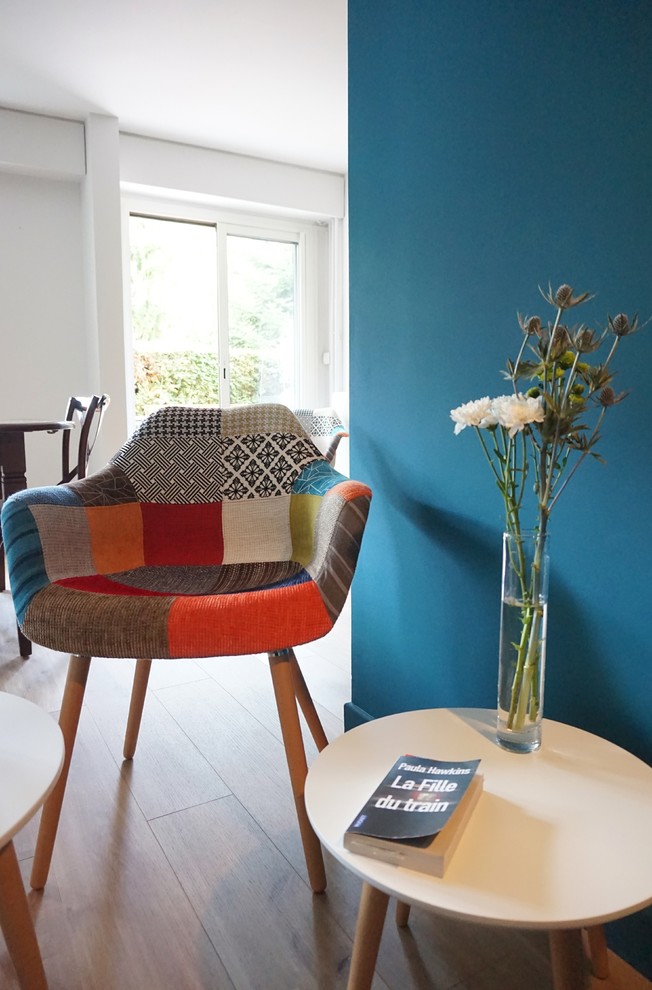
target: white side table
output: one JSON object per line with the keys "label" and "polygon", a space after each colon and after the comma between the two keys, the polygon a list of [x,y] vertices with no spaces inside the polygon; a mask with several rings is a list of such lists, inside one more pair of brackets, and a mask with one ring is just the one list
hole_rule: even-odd
{"label": "white side table", "polygon": [[[394,894],[400,902],[483,924],[549,930],[555,990],[579,990],[585,986],[587,968],[580,931],[629,914],[652,903],[652,844],[649,839],[652,816],[652,768],[619,747],[583,730],[545,719],[541,750],[523,756],[504,751],[495,743],[495,712],[482,709],[436,709],[397,714],[366,723],[340,736],[319,754],[309,771],[305,793],[308,815],[318,836],[335,857],[364,881],[348,990],[367,990],[371,983],[389,896]],[[484,791],[444,878],[435,878],[348,852],[341,843],[344,831],[397,757],[407,754],[444,760],[482,759]]]}
{"label": "white side table", "polygon": [[64,757],[63,737],[57,723],[44,711],[34,704],[19,697],[2,692],[0,696],[0,926],[22,990],[47,990],[47,983],[12,838],[36,813],[50,793],[60,774]]}

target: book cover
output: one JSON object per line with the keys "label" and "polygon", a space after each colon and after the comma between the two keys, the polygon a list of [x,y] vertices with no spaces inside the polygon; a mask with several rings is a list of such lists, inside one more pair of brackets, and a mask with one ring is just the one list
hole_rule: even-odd
{"label": "book cover", "polygon": [[343,845],[351,851],[442,877],[482,791],[483,779],[477,772],[480,760],[455,762],[405,755],[397,760],[346,831]]}

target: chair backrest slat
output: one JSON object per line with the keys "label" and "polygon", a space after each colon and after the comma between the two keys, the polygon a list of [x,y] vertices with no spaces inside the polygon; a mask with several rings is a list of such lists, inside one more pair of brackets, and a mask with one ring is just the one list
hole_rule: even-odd
{"label": "chair backrest slat", "polygon": [[76,479],[80,480],[86,477],[89,460],[102,424],[103,418],[110,401],[109,395],[104,394],[87,397],[70,397],[67,408],[65,418],[74,422],[79,430],[79,435],[76,463],[71,467],[70,445],[71,441],[71,430],[63,431],[62,446],[62,476],[59,484],[66,484]]}

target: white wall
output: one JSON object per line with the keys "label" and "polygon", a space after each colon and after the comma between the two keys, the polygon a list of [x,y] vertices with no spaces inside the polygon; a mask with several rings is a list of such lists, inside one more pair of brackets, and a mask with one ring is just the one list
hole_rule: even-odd
{"label": "white wall", "polygon": [[[125,392],[124,313],[120,203],[121,185],[202,196],[238,198],[238,202],[300,211],[317,217],[344,216],[344,176],[122,134],[116,118],[92,114],[82,123],[0,108],[0,369],[0,418],[63,417],[68,395],[107,391],[113,399],[91,467],[101,465],[127,437],[127,400]],[[59,479],[60,436],[34,435],[28,438],[28,484],[46,484]]]}
{"label": "white wall", "polygon": [[[3,304],[0,310],[2,385],[0,392],[0,418],[63,418],[68,396],[104,391],[117,397],[95,457],[100,464],[124,439],[127,418],[121,414],[124,372],[104,356],[103,340],[117,338],[121,347],[122,319],[122,290],[118,128],[115,119],[92,114],[85,123],[4,109],[0,111],[0,288]],[[33,486],[60,480],[60,436],[27,435],[28,483]]]}
{"label": "white wall", "polygon": [[123,133],[120,138],[120,158],[122,182],[172,191],[228,199],[232,204],[268,206],[328,218],[342,218],[344,214],[344,180],[342,175],[239,155]]}
{"label": "white wall", "polygon": [[81,122],[23,112],[0,107],[0,169],[7,171],[13,171],[55,178],[81,180],[85,173],[84,127]]}
{"label": "white wall", "polygon": [[[81,191],[77,183],[0,172],[0,380],[0,418],[63,418],[69,393],[83,394],[87,386],[88,347],[85,332]],[[46,483],[60,476],[60,439],[46,434],[33,434],[27,437],[28,480],[30,484]]]}

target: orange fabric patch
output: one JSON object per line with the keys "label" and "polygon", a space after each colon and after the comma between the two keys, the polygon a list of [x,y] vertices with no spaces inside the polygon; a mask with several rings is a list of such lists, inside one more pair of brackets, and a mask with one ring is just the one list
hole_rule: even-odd
{"label": "orange fabric patch", "polygon": [[89,528],[93,561],[97,573],[111,573],[138,567],[144,565],[141,507],[139,503],[125,503],[117,505],[87,507],[85,510]]}
{"label": "orange fabric patch", "polygon": [[147,565],[218,565],[222,563],[224,552],[222,526],[222,503],[174,504],[142,503],[144,557]]}
{"label": "orange fabric patch", "polygon": [[365,496],[370,497],[372,493],[368,486],[360,482],[353,480],[347,480],[334,486],[330,491],[339,495],[346,501],[354,499],[360,496]]}
{"label": "orange fabric patch", "polygon": [[315,640],[329,632],[333,624],[316,585],[311,580],[301,584],[246,593],[177,598],[170,609],[168,620],[169,657],[227,656],[276,651]]}

